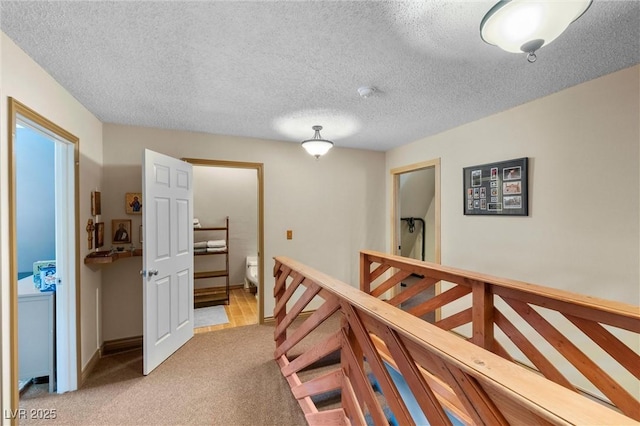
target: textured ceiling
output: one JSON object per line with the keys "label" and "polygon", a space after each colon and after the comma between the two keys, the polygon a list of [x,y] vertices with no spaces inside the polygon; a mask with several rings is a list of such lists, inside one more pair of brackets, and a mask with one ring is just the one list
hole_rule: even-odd
{"label": "textured ceiling", "polygon": [[[83,2],[5,1],[0,2],[0,28],[103,122],[300,142],[312,136],[311,125],[324,125],[322,136],[343,147],[385,150],[443,131],[640,62],[640,1],[594,1],[588,11],[554,42],[538,52],[538,61],[530,65],[523,55],[510,54],[481,41],[478,24],[496,1],[326,1],[196,2],[174,1]],[[364,85],[373,85],[379,90],[369,99],[360,98],[356,89]]]}

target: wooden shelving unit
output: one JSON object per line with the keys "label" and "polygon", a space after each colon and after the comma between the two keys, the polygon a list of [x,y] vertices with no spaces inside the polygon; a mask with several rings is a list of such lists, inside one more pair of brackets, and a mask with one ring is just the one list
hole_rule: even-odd
{"label": "wooden shelving unit", "polygon": [[[221,270],[207,270],[194,272],[194,280],[225,278],[225,287],[210,287],[194,288],[194,307],[199,307],[223,303],[228,304],[230,292],[229,287],[229,218],[226,217],[224,227],[208,227],[194,228],[194,233],[207,232],[214,234],[223,232],[226,245],[226,249],[222,251],[199,253],[194,252],[194,256],[225,256],[225,269]],[[194,235],[194,242],[197,240]]]}

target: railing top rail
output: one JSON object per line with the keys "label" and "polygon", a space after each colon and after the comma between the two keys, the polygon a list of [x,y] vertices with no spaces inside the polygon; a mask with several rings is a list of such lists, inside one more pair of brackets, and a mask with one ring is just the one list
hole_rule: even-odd
{"label": "railing top rail", "polygon": [[465,340],[452,337],[450,333],[409,314],[363,292],[343,282],[292,259],[281,256],[275,258],[276,262],[282,264],[303,275],[347,303],[420,345],[433,354],[451,363],[477,379],[483,384],[508,395],[539,415],[556,423],[581,424],[638,424],[635,421],[544,378],[516,364],[510,362]]}
{"label": "railing top rail", "polygon": [[473,281],[477,281],[487,283],[497,287],[559,301],[599,311],[606,312],[630,319],[640,321],[640,308],[635,305],[603,299],[539,285],[494,276],[418,260],[369,250],[360,251],[374,261],[378,262],[382,261],[387,262],[398,268],[406,266],[424,271],[433,271],[439,279],[463,284]]}

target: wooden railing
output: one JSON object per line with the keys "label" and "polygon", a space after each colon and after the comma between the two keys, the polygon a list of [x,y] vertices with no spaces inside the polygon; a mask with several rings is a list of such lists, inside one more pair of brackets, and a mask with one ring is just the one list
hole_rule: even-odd
{"label": "wooden railing", "polygon": [[[449,425],[458,421],[469,424],[637,424],[632,418],[557,384],[530,370],[456,336],[340,281],[286,257],[277,257],[274,268],[276,305],[274,311],[276,349],[274,355],[304,413],[309,424],[363,424],[388,425],[390,412],[399,425],[417,424],[421,415],[434,425]],[[367,251],[362,269],[366,284],[383,275],[365,266],[388,260]],[[340,362],[315,375],[308,369],[336,351],[340,356]],[[339,402],[325,409],[320,406],[319,399],[337,390],[340,395]],[[409,406],[406,390],[414,397],[418,412]],[[406,388],[390,373],[394,370],[400,373]],[[401,281],[389,286],[396,278],[384,280],[389,289]],[[311,304],[314,309],[309,316],[304,312]],[[580,308],[571,312],[579,319]]]}
{"label": "wooden railing", "polygon": [[[387,303],[400,308],[409,304],[408,313],[420,317],[437,312],[435,325],[446,330],[454,330],[471,342],[508,360],[520,362],[533,368],[549,379],[571,390],[590,393],[607,401],[629,417],[640,420],[640,403],[637,398],[640,391],[640,355],[636,352],[640,343],[640,307],[604,300],[550,288],[490,276],[365,250],[361,255],[361,290],[376,297],[387,298]],[[415,304],[410,301],[440,281],[443,291],[433,297]],[[415,283],[405,290],[389,295],[401,283],[411,277]],[[634,351],[617,336],[621,336],[636,347]]]}

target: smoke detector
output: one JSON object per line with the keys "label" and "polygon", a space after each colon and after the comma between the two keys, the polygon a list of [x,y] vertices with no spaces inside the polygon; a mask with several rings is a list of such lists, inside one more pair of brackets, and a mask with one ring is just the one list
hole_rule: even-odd
{"label": "smoke detector", "polygon": [[369,86],[363,86],[357,89],[357,90],[359,94],[362,98],[368,98],[374,94],[376,90],[375,87]]}

